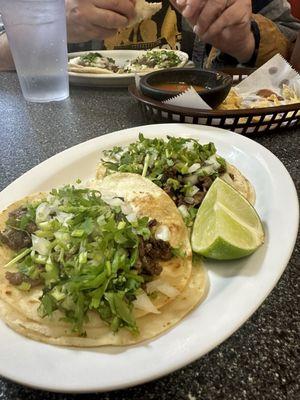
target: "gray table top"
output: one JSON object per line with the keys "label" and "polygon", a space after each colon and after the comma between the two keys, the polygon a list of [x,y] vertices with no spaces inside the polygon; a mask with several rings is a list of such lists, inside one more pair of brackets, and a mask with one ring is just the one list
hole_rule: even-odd
{"label": "gray table top", "polygon": [[[295,400],[300,398],[300,349],[299,330],[300,318],[299,295],[299,253],[300,249],[299,240],[287,268],[276,287],[255,314],[233,335],[225,342],[205,356],[188,366],[161,379],[134,388],[110,393],[81,395],[53,394],[29,389],[0,377],[0,400],[54,400],[58,399],[69,400],[73,399],[100,400],[170,399],[237,400],[246,399]],[[71,97],[62,103],[40,104],[29,104],[22,99],[16,74],[12,73],[0,73],[0,190],[29,169],[58,152],[84,141],[113,131],[139,125],[147,124],[140,112],[135,101],[128,96],[126,89],[107,89],[71,88]],[[270,150],[285,164],[299,191],[300,187],[299,161],[300,128],[259,136],[254,139]]]}

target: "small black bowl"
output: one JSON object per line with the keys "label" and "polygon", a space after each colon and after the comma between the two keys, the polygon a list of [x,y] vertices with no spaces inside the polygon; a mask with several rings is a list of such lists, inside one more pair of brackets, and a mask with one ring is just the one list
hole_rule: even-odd
{"label": "small black bowl", "polygon": [[213,71],[194,68],[180,68],[174,69],[169,69],[157,71],[151,73],[143,76],[140,81],[140,89],[144,95],[160,101],[163,101],[182,93],[178,91],[172,91],[156,88],[152,85],[163,83],[176,83],[183,82],[189,85],[199,85],[205,88],[200,92],[198,93],[201,97],[210,107],[214,108],[221,104],[228,94],[232,85],[232,77],[222,72]]}

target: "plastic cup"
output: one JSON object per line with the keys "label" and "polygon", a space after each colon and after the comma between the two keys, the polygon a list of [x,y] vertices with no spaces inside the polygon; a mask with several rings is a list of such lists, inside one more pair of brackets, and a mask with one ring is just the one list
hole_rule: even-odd
{"label": "plastic cup", "polygon": [[67,55],[67,45],[65,0],[0,0],[0,11],[8,39],[23,94],[26,100],[33,102],[42,102],[59,101],[65,99],[69,96],[69,87],[67,67],[68,58]]}

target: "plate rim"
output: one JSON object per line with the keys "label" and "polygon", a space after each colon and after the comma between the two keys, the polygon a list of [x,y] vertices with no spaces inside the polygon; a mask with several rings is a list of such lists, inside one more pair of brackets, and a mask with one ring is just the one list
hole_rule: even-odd
{"label": "plate rim", "polygon": [[[33,173],[38,173],[41,166],[45,166],[50,162],[63,157],[69,153],[72,158],[78,148],[83,147],[91,148],[94,144],[98,145],[105,137],[113,140],[115,136],[133,132],[137,135],[140,130],[147,129],[166,130],[175,126],[179,126],[183,131],[186,127],[194,132],[204,130],[211,133],[227,135],[227,138],[250,145],[259,149],[280,166],[281,169],[287,179],[288,185],[292,191],[293,195],[293,202],[298,205],[295,209],[298,216],[295,220],[299,222],[299,207],[296,189],[292,179],[289,173],[283,164],[276,156],[263,146],[256,142],[248,138],[239,135],[233,132],[218,128],[197,125],[192,127],[190,124],[181,124],[175,123],[171,124],[144,125],[116,131],[108,134],[102,135],[78,144],[60,152],[45,160],[28,171],[12,182],[4,189],[0,193],[0,195],[4,195],[12,189],[16,185],[20,183],[24,178],[29,177]],[[0,371],[2,375],[9,379],[13,380],[26,386],[33,387],[38,389],[56,392],[77,393],[85,393],[99,391],[106,391],[129,387],[153,380],[168,374],[192,362],[206,354],[229,337],[247,321],[250,317],[260,306],[276,285],[287,265],[293,251],[297,236],[298,228],[298,224],[294,223],[293,239],[289,243],[289,250],[285,256],[286,260],[277,271],[276,277],[272,282],[267,291],[261,296],[259,301],[252,305],[251,310],[239,320],[238,324],[232,326],[231,330],[224,335],[220,335],[219,340],[207,348],[199,356],[199,352],[195,351],[189,358],[183,357],[180,362],[170,365],[168,369],[154,373],[149,376],[131,380],[126,383],[115,385],[110,385],[103,387],[96,386],[88,388],[70,388],[42,386],[31,383],[10,375],[3,374],[3,369],[0,365]],[[172,330],[178,329],[176,325]],[[240,144],[236,144],[237,149]],[[181,136],[190,136],[185,134]],[[165,133],[160,136],[165,136]]]}

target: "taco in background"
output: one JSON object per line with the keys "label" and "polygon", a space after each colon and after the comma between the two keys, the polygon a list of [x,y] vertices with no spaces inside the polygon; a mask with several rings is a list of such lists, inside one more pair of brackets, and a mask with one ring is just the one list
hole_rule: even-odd
{"label": "taco in background", "polygon": [[115,64],[115,60],[111,58],[105,57],[98,52],[89,52],[77,57],[75,57],[70,59],[68,63],[68,70],[72,72],[82,73],[103,74],[113,74],[119,72],[119,67]]}
{"label": "taco in background", "polygon": [[163,49],[154,49],[152,50],[148,50],[144,52],[136,58],[131,60],[123,67],[122,72],[129,73],[148,73],[156,70],[169,68],[182,67],[186,64],[188,60],[188,56],[186,53]]}
{"label": "taco in background", "polygon": [[129,172],[141,175],[149,179],[164,190],[176,204],[184,219],[187,226],[192,225],[198,209],[213,181],[219,176],[234,187],[251,203],[255,203],[255,192],[253,186],[240,172],[236,167],[227,163],[225,159],[219,156],[213,143],[201,145],[196,139],[180,138],[168,136],[168,140],[145,138],[141,133],[138,140],[125,147],[117,146],[109,150],[104,151],[102,159],[98,166],[96,175],[97,179],[101,179],[105,176],[118,172]]}

